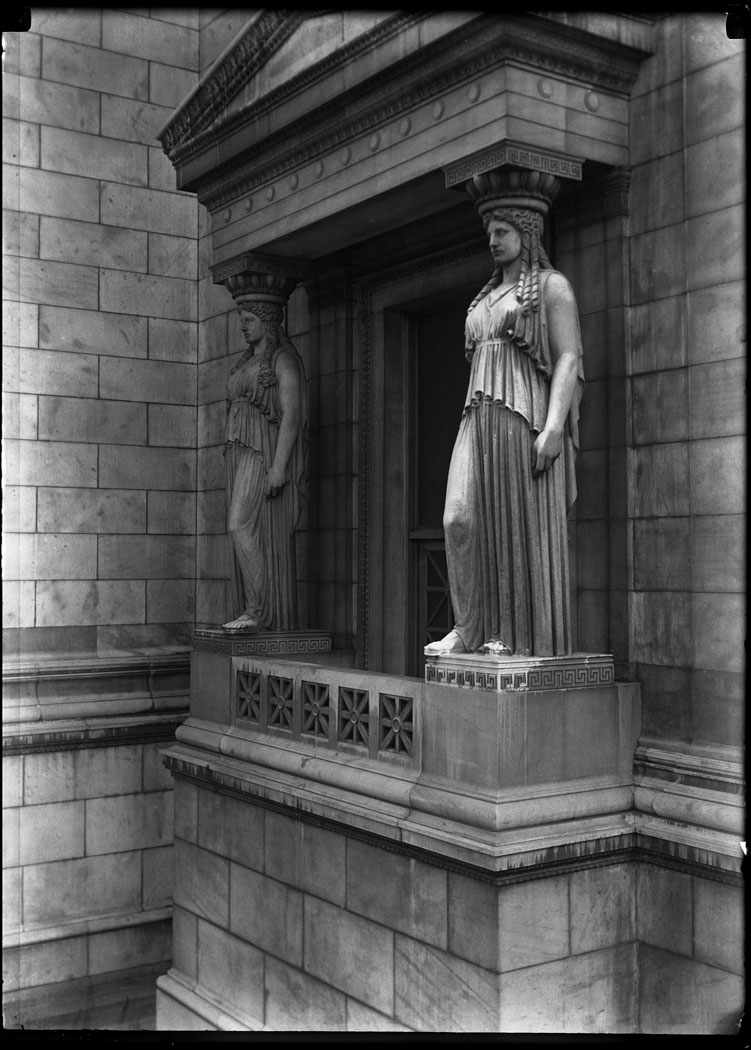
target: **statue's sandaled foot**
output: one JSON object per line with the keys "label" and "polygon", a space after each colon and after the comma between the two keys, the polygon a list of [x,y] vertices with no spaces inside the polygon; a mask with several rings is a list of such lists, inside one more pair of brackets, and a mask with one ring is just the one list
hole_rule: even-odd
{"label": "statue's sandaled foot", "polygon": [[222,625],[224,630],[229,631],[252,631],[258,629],[258,622],[257,618],[249,614],[243,614],[234,620]]}
{"label": "statue's sandaled foot", "polygon": [[449,634],[439,641],[430,643],[424,647],[424,651],[426,655],[435,655],[456,652],[466,654],[467,650],[461,638],[456,630],[452,630]]}
{"label": "statue's sandaled foot", "polygon": [[496,656],[505,654],[512,655],[512,650],[501,639],[494,639],[485,643],[480,650],[481,652]]}

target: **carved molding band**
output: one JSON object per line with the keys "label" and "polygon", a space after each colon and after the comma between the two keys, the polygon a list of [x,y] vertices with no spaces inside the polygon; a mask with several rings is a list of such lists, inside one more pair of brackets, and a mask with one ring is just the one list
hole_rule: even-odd
{"label": "carved molding band", "polygon": [[[212,210],[323,157],[326,153],[338,152],[352,140],[441,97],[456,87],[465,87],[485,71],[508,61],[522,63],[626,97],[636,76],[641,52],[604,42],[589,44],[561,33],[561,28],[536,17],[481,15],[445,40],[437,41],[332,100],[234,158],[231,171],[225,165],[193,180],[188,187],[198,193],[200,201]],[[200,150],[256,119],[255,104],[210,129]],[[331,61],[346,66],[347,58],[337,50]],[[371,30],[374,42],[383,26]],[[363,47],[369,33],[357,40]]]}
{"label": "carved molding band", "polygon": [[295,12],[267,9],[251,22],[230,53],[201,83],[157,137],[170,159],[174,160],[186,153],[199,132],[212,124],[227,105],[257,73],[298,27],[306,16]]}
{"label": "carved molding band", "polygon": [[[152,735],[151,720],[158,727],[163,719],[170,720],[170,712],[188,711],[190,655],[185,651],[105,657],[66,656],[65,660],[9,664],[3,668],[4,718],[4,748],[20,750],[47,750],[99,745],[102,732],[114,738],[127,736],[131,729],[120,724],[120,718],[126,714],[142,728],[133,728],[136,734]],[[103,727],[103,719],[112,720],[109,729]]]}
{"label": "carved molding band", "polygon": [[[233,113],[220,123],[222,134],[230,133],[248,120],[257,121],[295,95],[308,91],[323,78],[341,66],[356,61],[361,55],[420,20],[422,16],[407,12],[399,12],[376,26],[371,30],[335,51],[255,101],[240,114]],[[174,164],[184,163],[216,138],[217,127],[206,128],[198,134],[179,140],[172,132],[173,124],[182,127],[182,109],[158,137]],[[224,60],[242,81],[242,87],[248,80],[242,54],[233,51]],[[277,39],[266,45],[262,66],[287,38],[279,33]],[[298,28],[301,18],[292,24],[292,32]],[[168,134],[173,145],[168,148],[166,139]],[[258,69],[251,69],[250,78],[256,73]],[[218,69],[215,75],[221,75]]]}
{"label": "carved molding band", "polygon": [[330,652],[332,643],[330,635],[322,631],[302,630],[294,632],[261,632],[257,634],[240,637],[230,635],[220,629],[204,629],[194,631],[194,649],[212,653],[219,653],[235,656],[277,656],[314,654]]}
{"label": "carved molding band", "polygon": [[475,176],[505,165],[511,165],[538,171],[558,177],[581,181],[582,175],[582,163],[580,159],[506,140],[493,147],[456,162],[444,168],[446,188],[463,188],[464,183]]}
{"label": "carved molding band", "polygon": [[433,683],[503,692],[608,686],[614,684],[614,671],[612,657],[605,654],[550,658],[520,657],[495,658],[476,654],[448,654],[444,656],[426,656],[425,680]]}

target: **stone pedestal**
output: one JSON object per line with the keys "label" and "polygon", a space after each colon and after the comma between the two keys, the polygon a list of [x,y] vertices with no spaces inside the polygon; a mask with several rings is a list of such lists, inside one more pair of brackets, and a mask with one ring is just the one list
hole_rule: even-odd
{"label": "stone pedestal", "polygon": [[193,642],[194,651],[223,654],[233,656],[280,656],[286,659],[299,657],[306,658],[331,653],[331,636],[326,631],[311,629],[304,629],[289,631],[267,631],[261,630],[242,632],[225,630],[221,627],[198,630],[194,631]]}
{"label": "stone pedestal", "polygon": [[[742,1009],[743,979],[729,969],[741,952],[735,925],[720,916],[718,902],[742,925],[736,877],[737,828],[709,831],[715,791],[701,790],[702,810],[694,787],[672,785],[675,806],[664,816],[656,801],[648,819],[634,807],[634,755],[640,727],[640,686],[616,682],[554,687],[550,662],[515,662],[516,684],[452,685],[278,657],[233,653],[236,638],[217,651],[195,648],[189,717],[163,757],[175,780],[175,866],[173,967],[157,981],[157,1026],[159,1030],[636,1033],[645,1029],[639,989],[670,961],[681,969],[681,1031],[719,1032],[718,1020]],[[581,656],[579,664],[609,678],[608,656]]]}
{"label": "stone pedestal", "polygon": [[[190,716],[164,758],[176,781],[174,966],[158,983],[159,1029],[361,1031],[634,1031],[633,997],[622,994],[634,974],[633,847],[631,768],[639,721],[639,687],[626,684],[512,691],[466,688],[303,661],[233,653],[238,640],[196,639]],[[584,985],[596,994],[573,996]]]}

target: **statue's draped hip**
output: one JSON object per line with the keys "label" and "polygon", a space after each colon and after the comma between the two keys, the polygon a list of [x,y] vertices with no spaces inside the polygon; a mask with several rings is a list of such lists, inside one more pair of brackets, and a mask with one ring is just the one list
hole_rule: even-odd
{"label": "statue's draped hip", "polygon": [[467,346],[471,353],[471,368],[464,410],[449,469],[444,519],[449,585],[457,631],[467,651],[476,651],[489,642],[502,642],[516,655],[561,656],[572,652],[573,636],[570,607],[567,515],[576,494],[574,462],[576,449],[579,390],[567,422],[563,452],[547,471],[533,475],[533,444],[546,423],[552,371],[544,306],[536,319],[533,345],[518,345],[514,338],[517,304],[504,293],[490,293],[470,310],[467,319]]}

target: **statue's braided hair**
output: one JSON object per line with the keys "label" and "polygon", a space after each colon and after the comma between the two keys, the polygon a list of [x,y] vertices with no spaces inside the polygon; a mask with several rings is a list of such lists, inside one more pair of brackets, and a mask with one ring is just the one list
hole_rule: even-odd
{"label": "statue's braided hair", "polygon": [[280,327],[283,317],[283,307],[278,303],[253,299],[238,301],[238,311],[252,313],[262,321],[266,330],[266,343],[264,355],[259,369],[258,378],[259,384],[266,387],[276,384],[276,379],[271,364],[274,353],[279,345],[279,337]]}
{"label": "statue's braided hair", "polygon": [[[553,269],[541,242],[543,230],[543,217],[539,212],[529,208],[511,207],[498,207],[484,213],[482,220],[486,231],[491,221],[500,221],[510,223],[521,235],[521,267],[515,295],[517,301],[520,305],[522,317],[528,317],[531,312],[538,312],[540,299],[540,288],[539,273],[540,269]],[[490,292],[502,282],[503,275],[502,266],[497,266],[490,278],[477,295],[470,305],[470,311]]]}

